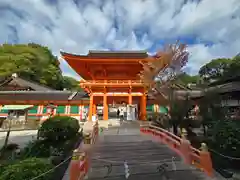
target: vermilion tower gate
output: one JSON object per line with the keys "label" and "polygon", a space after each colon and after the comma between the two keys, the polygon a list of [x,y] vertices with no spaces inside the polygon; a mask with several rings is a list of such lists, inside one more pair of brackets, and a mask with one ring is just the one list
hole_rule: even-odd
{"label": "vermilion tower gate", "polygon": [[96,115],[96,104],[103,104],[103,119],[108,121],[108,104],[112,103],[113,101],[118,102],[125,101],[129,104],[140,104],[140,120],[146,120],[146,112],[147,94],[145,86],[139,77],[139,73],[143,68],[142,64],[152,60],[154,60],[154,58],[150,56],[145,52],[140,51],[134,52],[135,51],[123,52],[115,52],[93,51],[89,51],[89,55],[77,55],[61,52],[62,56],[68,63],[83,79],[80,83],[80,86],[84,88],[88,92],[90,97],[89,112],[89,120],[92,120],[92,115]]}

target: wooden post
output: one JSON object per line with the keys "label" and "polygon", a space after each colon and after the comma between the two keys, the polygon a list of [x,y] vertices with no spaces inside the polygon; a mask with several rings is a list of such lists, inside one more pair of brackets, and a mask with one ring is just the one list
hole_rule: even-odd
{"label": "wooden post", "polygon": [[93,109],[93,94],[91,94],[90,97],[89,110],[88,115],[89,119],[87,120],[92,121]]}
{"label": "wooden post", "polygon": [[83,109],[82,105],[79,105],[79,120],[81,121],[83,118]]}
{"label": "wooden post", "polygon": [[128,104],[131,105],[132,103],[132,92],[130,87],[129,89],[128,100]]}
{"label": "wooden post", "polygon": [[108,120],[108,108],[107,99],[107,95],[108,94],[104,93],[103,100],[103,120]]}
{"label": "wooden post", "polygon": [[42,115],[43,114],[43,110],[44,106],[43,105],[39,105],[38,108],[37,114],[40,115],[41,114]]}
{"label": "wooden post", "polygon": [[181,135],[182,137],[180,146],[180,150],[186,164],[191,164],[191,145],[190,141],[186,139],[187,133],[187,132],[184,128],[182,131],[182,135]]}
{"label": "wooden post", "polygon": [[206,174],[211,177],[213,177],[213,170],[211,157],[210,152],[209,152],[206,144],[204,143],[201,144],[200,158],[200,162],[201,166]]}
{"label": "wooden post", "polygon": [[131,92],[128,96],[128,104],[131,105],[132,103],[132,96]]}
{"label": "wooden post", "polygon": [[65,108],[65,115],[69,115],[70,113],[70,105],[66,105]]}
{"label": "wooden post", "polygon": [[70,163],[70,180],[75,180],[79,179],[80,172],[79,163],[80,158],[81,154],[78,149],[75,149],[73,152],[72,159]]}
{"label": "wooden post", "polygon": [[142,96],[141,95],[140,109],[141,112],[140,116],[140,120],[146,120],[146,102],[147,104],[146,99],[146,95],[144,92]]}
{"label": "wooden post", "polygon": [[28,121],[28,115],[29,109],[25,110],[25,121],[24,125],[27,125]]}
{"label": "wooden post", "polygon": [[97,108],[96,104],[93,104],[93,115],[96,116],[97,112]]}

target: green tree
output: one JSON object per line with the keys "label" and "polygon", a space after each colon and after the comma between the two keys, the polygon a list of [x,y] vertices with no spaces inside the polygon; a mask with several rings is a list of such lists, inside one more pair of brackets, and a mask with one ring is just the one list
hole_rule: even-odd
{"label": "green tree", "polygon": [[170,121],[173,127],[173,133],[176,135],[178,135],[178,129],[183,123],[184,125],[183,121],[188,118],[190,109],[191,109],[192,105],[192,103],[190,99],[189,100],[189,95],[185,95],[187,96],[183,99],[177,99],[177,97],[170,97],[170,112],[169,110],[170,117]]}
{"label": "green tree", "polygon": [[[240,124],[238,120],[226,119],[225,120],[217,121],[215,123],[208,131],[212,132],[208,136],[208,142],[210,149],[212,153],[213,162],[216,167],[224,168],[231,169],[229,168],[234,168],[239,169],[239,160],[235,158],[240,158]],[[220,153],[229,157],[224,157],[219,155],[219,153]],[[234,157],[234,158],[230,158],[230,157]]]}
{"label": "green tree", "polygon": [[204,135],[207,136],[207,129],[212,127],[215,122],[220,120],[224,120],[226,111],[224,107],[221,106],[221,97],[217,92],[213,91],[208,91],[210,92],[205,92],[203,97],[198,101],[199,109],[199,114],[201,118],[203,127]]}
{"label": "green tree", "polygon": [[184,74],[179,75],[177,79],[176,78],[176,83],[179,83],[184,85],[193,84],[199,84],[197,83],[201,80],[200,79],[199,75],[196,75],[192,76],[186,73],[182,73]]}
{"label": "green tree", "polygon": [[55,142],[68,140],[72,138],[76,137],[80,127],[79,124],[78,120],[74,118],[66,116],[54,116],[43,122],[43,123],[40,129],[39,130],[39,137],[50,142]]}
{"label": "green tree", "polygon": [[240,70],[239,72],[240,66],[240,56],[237,56],[233,58],[232,59],[229,64],[228,68],[226,68],[223,74],[223,78],[226,79],[236,77],[236,76],[240,76]]}
{"label": "green tree", "polygon": [[[0,179],[3,180],[18,180],[31,179],[36,177],[50,170],[53,166],[49,160],[48,159],[36,158],[29,158],[24,160],[23,160],[13,164],[7,166],[3,168],[3,172],[0,175]],[[52,172],[50,172],[38,178],[38,180],[43,180],[47,179],[49,180],[53,178],[52,176]]]}
{"label": "green tree", "polygon": [[69,90],[83,91],[84,90],[80,87],[79,83],[80,82],[75,79],[71,77],[67,76],[63,76],[63,84],[64,88],[65,88]]}
{"label": "green tree", "polygon": [[18,44],[16,45],[4,44],[0,46],[0,76],[8,76],[14,73],[16,73],[20,76],[26,79],[31,80],[44,85],[51,87],[55,89],[63,89],[63,79],[62,74],[57,57],[55,57],[47,47],[39,46],[41,45],[30,43],[32,44]]}
{"label": "green tree", "polygon": [[231,59],[221,58],[219,59],[214,59],[200,68],[199,72],[200,78],[201,76],[204,80],[204,81],[208,83],[209,82],[212,80],[221,80],[225,71],[229,66],[231,62]]}

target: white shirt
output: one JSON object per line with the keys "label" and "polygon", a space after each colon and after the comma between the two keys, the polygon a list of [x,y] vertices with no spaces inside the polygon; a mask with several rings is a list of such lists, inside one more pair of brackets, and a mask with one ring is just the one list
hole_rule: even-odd
{"label": "white shirt", "polygon": [[122,110],[121,109],[119,115],[122,116],[124,115],[124,111]]}

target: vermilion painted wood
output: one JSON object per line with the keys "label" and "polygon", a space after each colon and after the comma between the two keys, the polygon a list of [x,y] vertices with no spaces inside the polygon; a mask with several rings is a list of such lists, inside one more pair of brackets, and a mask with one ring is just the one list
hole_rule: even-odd
{"label": "vermilion painted wood", "polygon": [[144,133],[145,134],[151,135],[155,137],[161,141],[162,143],[167,144],[170,148],[181,156],[182,156],[186,163],[191,164],[192,164],[198,168],[202,169],[208,176],[213,177],[213,170],[211,157],[209,152],[201,151],[197,149],[192,147],[189,141],[185,139],[182,139],[166,130],[155,126],[149,125],[151,126],[146,126],[140,127],[140,132]]}

